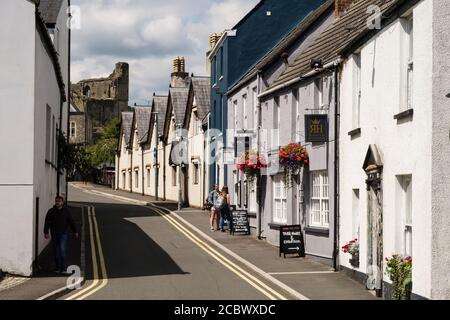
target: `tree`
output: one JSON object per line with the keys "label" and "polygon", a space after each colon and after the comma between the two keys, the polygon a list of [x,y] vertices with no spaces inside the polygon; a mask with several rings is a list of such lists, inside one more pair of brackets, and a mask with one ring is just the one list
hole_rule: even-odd
{"label": "tree", "polygon": [[67,175],[72,176],[77,172],[85,179],[86,179],[90,172],[91,168],[89,156],[82,145],[74,145],[68,143],[64,133],[60,131],[59,140],[59,163],[60,169],[66,171]]}
{"label": "tree", "polygon": [[115,118],[106,126],[102,134],[100,139],[94,145],[87,147],[87,152],[89,156],[90,163],[93,168],[96,168],[102,164],[107,163],[112,165],[115,161],[115,157],[117,149],[120,132],[120,119]]}

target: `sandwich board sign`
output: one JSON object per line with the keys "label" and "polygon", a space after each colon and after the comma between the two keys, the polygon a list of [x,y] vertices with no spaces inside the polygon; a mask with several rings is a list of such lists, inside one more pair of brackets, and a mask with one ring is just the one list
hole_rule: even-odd
{"label": "sandwich board sign", "polygon": [[280,226],[280,237],[279,256],[281,257],[282,253],[286,258],[286,254],[297,254],[301,257],[305,257],[305,250],[303,237],[302,230],[300,225],[292,225],[290,226]]}

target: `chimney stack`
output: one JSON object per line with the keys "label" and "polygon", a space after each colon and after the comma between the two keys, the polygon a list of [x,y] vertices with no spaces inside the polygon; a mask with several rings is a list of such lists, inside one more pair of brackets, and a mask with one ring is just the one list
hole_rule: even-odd
{"label": "chimney stack", "polygon": [[222,33],[212,33],[210,37],[210,50],[212,50],[218,42],[222,35]]}
{"label": "chimney stack", "polygon": [[171,75],[171,86],[174,87],[182,87],[186,85],[185,79],[188,77],[188,73],[186,73],[185,68],[185,58],[183,57],[179,57],[179,56],[173,60],[173,71]]}
{"label": "chimney stack", "polygon": [[348,9],[351,5],[353,1],[354,0],[335,0],[335,17],[339,17],[343,15]]}

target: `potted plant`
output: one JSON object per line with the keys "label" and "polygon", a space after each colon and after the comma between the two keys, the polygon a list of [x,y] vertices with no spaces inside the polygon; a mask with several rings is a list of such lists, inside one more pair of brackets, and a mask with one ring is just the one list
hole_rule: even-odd
{"label": "potted plant", "polygon": [[410,298],[412,279],[412,256],[404,256],[396,254],[391,257],[386,259],[386,273],[389,275],[392,282],[393,290],[392,298],[396,300],[407,300]]}
{"label": "potted plant", "polygon": [[246,175],[247,181],[251,184],[253,183],[256,177],[260,175],[262,169],[268,166],[263,156],[261,156],[258,152],[252,151],[245,151],[241,156],[237,165],[237,169]]}
{"label": "potted plant", "polygon": [[293,185],[294,177],[300,174],[300,169],[304,166],[309,165],[309,157],[306,149],[297,143],[291,143],[287,145],[280,148],[279,153],[279,164],[284,170],[285,186],[290,189]]}
{"label": "potted plant", "polygon": [[352,266],[356,268],[359,268],[359,243],[358,239],[354,239],[345,244],[342,248],[343,253],[348,253],[351,255],[351,259],[349,261]]}

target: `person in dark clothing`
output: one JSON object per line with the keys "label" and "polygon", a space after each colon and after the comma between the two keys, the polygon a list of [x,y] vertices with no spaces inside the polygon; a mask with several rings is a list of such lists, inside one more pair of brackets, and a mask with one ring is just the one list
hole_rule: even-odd
{"label": "person in dark clothing", "polygon": [[48,211],[45,220],[44,231],[45,239],[50,239],[49,230],[51,235],[51,239],[54,249],[56,269],[56,273],[67,273],[66,269],[67,269],[66,263],[68,234],[69,227],[78,239],[78,233],[73,219],[68,208],[64,204],[64,198],[60,196],[55,198],[55,206]]}

